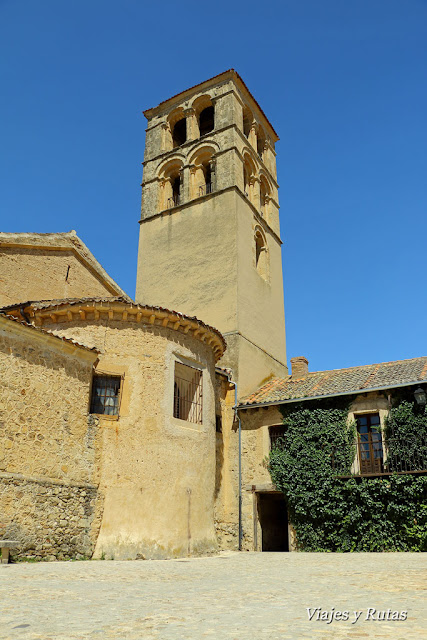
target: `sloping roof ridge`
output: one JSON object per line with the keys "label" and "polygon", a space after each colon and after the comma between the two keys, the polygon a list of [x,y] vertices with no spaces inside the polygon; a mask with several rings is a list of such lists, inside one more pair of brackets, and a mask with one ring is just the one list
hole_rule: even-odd
{"label": "sloping roof ridge", "polygon": [[[424,381],[427,373],[427,355],[412,358],[352,367],[314,372],[310,372],[304,377],[292,380],[292,376],[281,378],[274,378],[240,401],[239,406],[278,403],[285,401],[307,399],[317,397],[329,397],[354,392],[366,392],[384,388],[383,386],[370,386],[378,373],[391,366],[411,363],[424,364],[421,373],[412,372],[409,380],[393,380],[396,386],[410,383],[415,384],[420,381]],[[339,382],[341,377],[347,373],[361,371],[364,381],[351,387],[343,387],[332,392],[322,389],[323,383],[333,382],[335,377]],[[290,393],[297,394],[287,397],[280,396]]]}
{"label": "sloping roof ridge", "polygon": [[[76,298],[68,298],[48,299],[30,300],[9,305],[4,306],[0,308],[0,312],[4,310],[24,307],[41,303],[46,303],[47,306],[51,306],[55,305],[58,306],[68,304],[74,304],[89,301],[122,301],[131,304],[136,304],[130,298],[122,296],[86,296],[88,297]],[[51,302],[51,305],[47,304]]]}
{"label": "sloping roof ridge", "polygon": [[389,361],[377,363],[373,363],[361,365],[356,365],[351,367],[347,367],[335,369],[315,371],[309,371],[308,376],[315,374],[329,373],[336,372],[341,372],[350,370],[361,369],[367,367],[380,367],[386,365],[391,365],[395,364],[408,362],[413,361],[420,361],[424,359],[427,360],[427,356],[420,356],[416,357],[398,360],[393,361]]}
{"label": "sloping roof ridge", "polygon": [[75,230],[71,230],[66,232],[0,232],[0,238],[4,236],[11,236],[9,237],[16,236],[70,236],[68,237],[74,236],[78,237]]}
{"label": "sloping roof ridge", "polygon": [[58,334],[50,330],[44,329],[33,325],[12,315],[5,314],[1,309],[0,311],[0,317],[8,320],[14,322],[39,333],[48,335],[63,341],[92,352],[99,353],[99,352],[95,347],[91,347],[75,340]]}

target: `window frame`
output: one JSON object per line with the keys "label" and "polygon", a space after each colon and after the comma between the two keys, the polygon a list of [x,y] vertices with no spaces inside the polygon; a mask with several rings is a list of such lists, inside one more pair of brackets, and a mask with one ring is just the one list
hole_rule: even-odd
{"label": "window frame", "polygon": [[286,437],[286,430],[284,426],[279,424],[274,425],[270,425],[268,428],[269,442],[269,451],[272,451],[275,446],[277,441],[282,438],[285,439]]}
{"label": "window frame", "polygon": [[[105,371],[95,370],[92,376],[92,380],[90,397],[89,414],[98,416],[103,419],[118,420],[120,416],[121,403],[123,394],[123,387],[125,375]],[[113,378],[120,381],[117,396],[117,413],[110,414],[106,413],[100,413],[96,411],[93,411],[95,386],[95,382],[96,378]]]}
{"label": "window frame", "polygon": [[[384,443],[381,420],[381,416],[378,410],[374,412],[363,412],[355,414],[357,438],[356,445],[356,457],[358,469],[358,475],[364,476],[367,475],[376,475],[384,473],[384,462],[385,458]],[[358,421],[362,419],[366,419],[366,425],[360,425]],[[371,424],[372,417],[379,420],[377,424]],[[366,433],[361,433],[360,427],[366,427]],[[376,438],[372,437],[372,433],[380,435]]]}
{"label": "window frame", "polygon": [[[173,369],[172,415],[173,419],[189,424],[194,425],[194,427],[203,427],[205,422],[204,417],[205,404],[206,400],[205,395],[204,372],[204,368],[195,364],[197,363],[189,363],[180,359],[177,358],[173,360],[172,371]],[[187,417],[181,417],[176,414],[180,414],[180,409],[177,410],[177,402],[183,402],[177,397],[176,390],[179,390],[177,383],[177,378],[192,385],[190,380],[177,376],[177,366],[185,367],[199,374],[199,379],[196,387],[194,391],[198,394],[198,401],[194,402],[187,400],[184,401],[196,406],[197,416],[197,420],[188,419],[188,415],[192,410],[192,406],[189,407]]]}

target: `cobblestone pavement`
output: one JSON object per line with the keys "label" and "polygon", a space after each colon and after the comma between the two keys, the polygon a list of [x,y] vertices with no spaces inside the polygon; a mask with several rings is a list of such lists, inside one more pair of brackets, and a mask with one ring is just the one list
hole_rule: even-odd
{"label": "cobblestone pavement", "polygon": [[[427,638],[427,554],[345,554],[224,553],[214,557],[161,561],[95,561],[0,565],[0,639],[45,640],[103,639],[150,640],[203,639],[258,640],[377,639],[422,640]],[[329,624],[315,611],[312,620],[308,619],[308,608],[322,607],[322,611],[349,611],[349,621],[335,620]],[[389,610],[390,619],[395,611],[407,611],[407,620],[377,621],[378,613]],[[354,611],[363,611],[354,625]],[[372,614],[366,619],[369,608],[377,610]]]}

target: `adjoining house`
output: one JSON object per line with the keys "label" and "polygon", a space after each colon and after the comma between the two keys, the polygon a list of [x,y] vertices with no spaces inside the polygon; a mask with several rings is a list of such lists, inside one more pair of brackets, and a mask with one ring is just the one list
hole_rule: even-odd
{"label": "adjoining house", "polygon": [[360,448],[354,471],[385,473],[381,456],[385,446],[378,431],[389,408],[389,395],[404,385],[425,388],[427,381],[426,358],[329,372],[309,373],[305,358],[292,358],[292,375],[287,370],[276,154],[277,133],[239,75],[231,69],[144,111],[147,119],[136,295],[133,301],[109,276],[74,231],[60,234],[0,233],[0,419],[0,489],[1,499],[0,534],[20,540],[20,557],[67,559],[71,557],[156,558],[207,553],[220,549],[291,549],[284,497],[273,488],[265,463],[272,441],[280,436],[282,404],[348,395],[359,426]]}
{"label": "adjoining house", "polygon": [[265,462],[272,448],[287,435],[282,423],[284,408],[290,408],[307,404],[310,408],[327,406],[348,406],[348,423],[355,425],[355,438],[349,453],[353,461],[350,471],[344,470],[334,460],[334,451],[324,451],[331,459],[331,466],[335,469],[337,477],[380,477],[395,473],[427,473],[427,441],[419,442],[423,446],[413,447],[410,461],[391,454],[394,433],[386,434],[385,423],[393,404],[405,397],[422,406],[426,404],[427,357],[416,358],[327,371],[309,372],[307,359],[303,357],[291,358],[292,372],[287,378],[274,378],[252,394],[240,401],[239,409],[242,425],[243,449],[242,463],[243,475],[243,520],[246,548],[256,550],[294,550],[295,542],[292,524],[288,521],[287,506],[283,495],[278,492],[272,483]]}

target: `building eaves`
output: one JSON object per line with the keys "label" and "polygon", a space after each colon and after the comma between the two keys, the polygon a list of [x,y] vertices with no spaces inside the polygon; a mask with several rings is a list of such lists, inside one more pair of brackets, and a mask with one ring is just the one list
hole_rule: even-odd
{"label": "building eaves", "polygon": [[147,305],[139,304],[121,296],[113,297],[93,297],[30,301],[4,307],[0,310],[9,314],[15,314],[22,319],[29,314],[34,314],[48,310],[53,313],[58,310],[64,307],[77,306],[82,306],[91,307],[92,305],[103,306],[119,305],[123,311],[143,312],[155,314],[161,314],[164,316],[171,315],[177,320],[188,323],[192,323],[197,330],[195,335],[201,331],[213,334],[216,343],[215,350],[222,355],[226,348],[226,342],[219,330],[205,323],[194,316],[189,316],[177,311],[158,306]]}
{"label": "building eaves", "polygon": [[420,383],[427,383],[427,356],[409,359],[342,369],[307,373],[309,374],[303,378],[293,380],[291,375],[286,378],[275,378],[252,394],[241,401],[239,407],[245,408],[295,402],[383,390]]}

